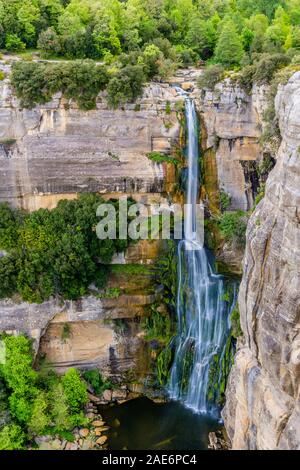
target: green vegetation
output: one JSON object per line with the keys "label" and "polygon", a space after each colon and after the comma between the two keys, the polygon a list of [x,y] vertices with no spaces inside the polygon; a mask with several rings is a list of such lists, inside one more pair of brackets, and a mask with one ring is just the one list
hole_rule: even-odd
{"label": "green vegetation", "polygon": [[237,304],[233,310],[231,316],[230,321],[231,319],[231,335],[236,339],[239,337],[243,335],[243,334],[240,323],[240,314],[238,304]]}
{"label": "green vegetation", "polygon": [[245,246],[246,239],[247,217],[247,213],[240,211],[234,211],[230,212],[224,212],[220,217],[218,223],[219,228],[221,233],[226,241],[236,246],[241,247]]}
{"label": "green vegetation", "polygon": [[103,293],[99,294],[99,298],[115,299],[119,297],[121,294],[121,289],[117,287],[113,287],[111,288],[107,288]]}
{"label": "green vegetation", "polygon": [[37,104],[42,104],[48,102],[56,92],[61,91],[67,99],[74,99],[78,104],[81,109],[87,110],[95,108],[96,104],[96,98],[99,92],[105,88],[109,79],[105,66],[97,65],[91,60],[85,61],[75,61],[63,63],[48,63],[18,62],[13,65],[11,77],[11,81],[17,96],[21,101],[21,105],[27,108],[31,108]]}
{"label": "green vegetation", "polygon": [[231,196],[223,190],[220,191],[220,197],[219,195],[220,201],[220,208],[222,212],[226,211],[230,206],[231,202]]}
{"label": "green vegetation", "polygon": [[0,379],[3,383],[6,391],[6,406],[10,413],[12,422],[0,423],[0,450],[22,449],[34,436],[51,433],[61,433],[71,430],[75,425],[85,424],[83,409],[87,401],[86,385],[81,379],[77,370],[71,368],[61,377],[57,376],[50,368],[41,368],[39,372],[33,369],[33,354],[31,341],[23,336],[6,336],[2,337],[6,350],[6,362],[0,366]]}
{"label": "green vegetation", "polygon": [[173,334],[172,322],[169,314],[167,311],[163,311],[155,304],[150,307],[150,315],[144,318],[142,325],[146,332],[146,336],[145,337],[146,341],[150,341],[154,340],[158,341],[163,345],[167,345],[169,342]]}
{"label": "green vegetation", "polygon": [[[108,268],[104,265],[110,262],[114,253],[123,251],[128,245],[128,240],[99,240],[96,234],[96,227],[99,221],[96,212],[99,205],[104,202],[100,195],[87,193],[79,195],[78,199],[71,201],[63,200],[59,202],[56,208],[51,211],[43,209],[30,213],[15,209],[4,203],[0,204],[0,248],[8,252],[7,256],[0,258],[0,299],[18,292],[25,301],[39,303],[52,296],[59,295],[67,299],[76,299],[88,293],[90,283],[95,283],[96,287],[101,288],[105,286]],[[114,206],[118,212],[118,201],[110,201]]]}
{"label": "green vegetation", "polygon": [[[122,106],[128,101],[133,101],[141,95],[143,86],[147,80],[158,77],[163,79],[172,74],[176,67],[192,65],[203,60],[210,66],[198,83],[210,89],[221,79],[225,69],[242,70],[238,79],[245,89],[249,90],[253,82],[262,83],[269,82],[276,71],[292,62],[300,67],[300,0],[126,0],[0,0],[0,48],[10,53],[17,53],[26,61],[32,60],[33,52],[47,59],[79,60],[74,66],[62,61],[50,64],[36,63],[15,66],[14,85],[23,104],[30,107],[37,103],[44,102],[58,90],[62,90],[66,96],[75,99],[83,109],[95,108],[95,97],[100,90],[107,87],[109,104],[113,107]],[[102,61],[103,65],[91,64],[88,60]]]}
{"label": "green vegetation", "polygon": [[86,381],[92,388],[95,394],[100,396],[105,390],[113,388],[113,384],[108,380],[105,380],[98,369],[95,369],[84,372],[83,376]]}
{"label": "green vegetation", "polygon": [[217,83],[219,83],[224,78],[225,74],[224,68],[220,65],[210,65],[205,69],[201,75],[198,80],[198,86],[201,88],[206,88],[210,90],[213,90]]}
{"label": "green vegetation", "polygon": [[153,152],[148,153],[147,156],[150,160],[156,163],[165,163],[163,162],[171,163],[175,165],[179,165],[181,162],[177,158],[173,158],[166,154],[161,154],[163,153],[153,151]]}

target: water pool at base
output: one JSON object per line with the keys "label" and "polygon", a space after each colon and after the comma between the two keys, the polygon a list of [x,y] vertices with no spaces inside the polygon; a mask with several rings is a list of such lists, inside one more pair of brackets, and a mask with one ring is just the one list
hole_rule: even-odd
{"label": "water pool at base", "polygon": [[138,398],[125,403],[121,405],[117,405],[101,409],[101,414],[110,428],[108,435],[108,449],[113,450],[207,450],[209,432],[220,429],[220,425],[217,420],[205,415],[196,414],[177,402],[172,402],[157,404],[146,398]]}

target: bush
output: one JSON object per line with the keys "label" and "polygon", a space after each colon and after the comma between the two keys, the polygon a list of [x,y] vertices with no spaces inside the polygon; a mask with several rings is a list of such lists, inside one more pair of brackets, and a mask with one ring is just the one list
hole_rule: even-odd
{"label": "bush", "polygon": [[6,35],[5,46],[6,50],[10,52],[18,52],[23,51],[26,47],[25,43],[15,34],[8,34]]}
{"label": "bush", "polygon": [[4,72],[0,70],[0,81],[3,81],[5,78],[5,73]]}
{"label": "bush", "polygon": [[82,407],[86,404],[88,400],[86,388],[83,382],[81,381],[80,376],[77,370],[71,367],[65,374],[62,379],[62,383],[65,394],[67,398],[68,404],[72,413],[79,413]]}
{"label": "bush", "polygon": [[112,386],[111,382],[109,381],[104,380],[99,370],[97,369],[93,369],[95,370],[90,370],[83,373],[84,378],[90,385],[93,389],[95,394],[100,396],[105,390],[111,388]]}
{"label": "bush", "polygon": [[123,105],[127,102],[133,102],[136,98],[142,94],[143,86],[145,82],[146,78],[144,73],[143,66],[139,65],[128,65],[120,70],[110,81],[107,88],[108,96],[108,103],[112,108],[116,108]]}
{"label": "bush", "polygon": [[226,241],[230,243],[239,247],[244,247],[246,242],[247,217],[246,213],[239,211],[234,212],[225,212],[220,218],[219,222],[219,226],[221,233]]}
{"label": "bush", "polygon": [[[4,336],[3,340],[6,348],[6,362],[0,366],[0,373],[7,391],[5,399],[6,406],[8,406],[14,422],[7,424],[0,433],[0,450],[22,448],[27,440],[38,434],[48,433],[53,434],[70,430],[78,424],[87,424],[82,411],[87,399],[86,385],[80,378],[79,374],[75,369],[71,369],[62,377],[57,376],[50,368],[42,369],[38,372],[33,369],[33,354],[31,341],[23,336]],[[22,425],[22,433],[19,425]]]}
{"label": "bush", "polygon": [[279,54],[265,54],[257,64],[255,65],[256,69],[253,75],[253,82],[259,84],[257,85],[267,84],[271,82],[273,78],[276,71],[283,67],[287,66],[290,62],[290,58],[285,54]]}
{"label": "bush", "polygon": [[85,61],[77,61],[66,63],[38,63],[18,62],[14,64],[12,68],[11,81],[17,96],[21,101],[21,105],[26,108],[31,108],[38,104],[43,104],[50,101],[53,95],[60,91],[69,99],[74,99],[78,104],[81,109],[88,110],[96,107],[96,99],[100,91],[104,89],[109,80],[106,68],[101,65],[97,65],[90,59]]}
{"label": "bush", "polygon": [[5,425],[0,432],[0,450],[20,450],[24,449],[25,442],[26,436],[22,429],[19,425],[13,424]]}
{"label": "bush", "polygon": [[61,51],[61,46],[60,42],[59,37],[54,29],[50,27],[46,30],[40,33],[37,45],[45,57],[50,57],[48,56],[59,54]]}
{"label": "bush", "polygon": [[[91,283],[95,282],[98,288],[104,288],[107,276],[107,267],[100,263],[110,263],[115,252],[124,251],[128,245],[128,240],[121,240],[99,239],[95,230],[99,220],[96,214],[99,204],[103,203],[103,199],[97,194],[80,194],[77,200],[69,201],[60,201],[56,208],[51,211],[42,209],[25,215],[22,211],[10,208],[7,204],[0,204],[0,249],[7,250],[8,254],[0,259],[0,297],[4,298],[17,291],[25,301],[39,303],[47,299],[51,296],[58,295],[68,299],[75,299],[87,293]],[[118,202],[110,202],[115,208],[118,215]]]}
{"label": "bush", "polygon": [[215,88],[216,84],[223,80],[225,75],[225,73],[224,68],[220,65],[211,65],[205,69],[200,77],[199,76],[198,82],[198,86],[201,88],[205,89],[212,90]]}

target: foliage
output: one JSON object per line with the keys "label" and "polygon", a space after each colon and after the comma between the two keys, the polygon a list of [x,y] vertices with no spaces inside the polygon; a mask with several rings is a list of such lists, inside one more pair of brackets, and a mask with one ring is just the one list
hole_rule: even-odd
{"label": "foliage", "polygon": [[0,373],[6,389],[8,397],[7,403],[13,422],[5,423],[0,432],[0,450],[21,449],[26,446],[27,441],[33,436],[46,433],[52,434],[70,431],[76,424],[85,422],[82,411],[87,399],[86,385],[80,378],[79,374],[75,369],[71,369],[62,377],[57,376],[49,367],[38,371],[33,369],[33,354],[31,341],[23,336],[10,336],[6,335],[2,339],[5,345],[6,357],[5,363],[0,366]]}
{"label": "foliage", "polygon": [[238,33],[235,24],[230,20],[225,23],[223,27],[216,46],[215,54],[215,58],[217,62],[221,64],[227,68],[234,67],[240,65],[244,53],[243,48],[242,39]]}
{"label": "foliage", "polygon": [[83,382],[81,381],[80,376],[77,370],[71,367],[65,374],[62,379],[62,383],[63,387],[70,409],[74,413],[78,413],[87,402],[88,398],[87,397],[87,393],[86,388]]}
{"label": "foliage", "polygon": [[239,309],[238,305],[236,305],[232,312],[230,319],[231,323],[231,334],[233,337],[237,339],[239,337],[243,335],[243,334],[240,323],[240,316]]}
{"label": "foliage", "polygon": [[92,369],[94,370],[85,371],[83,375],[85,380],[86,380],[93,389],[95,394],[99,396],[106,390],[112,388],[113,384],[109,381],[104,379],[98,369]]}
{"label": "foliage", "polygon": [[3,81],[5,78],[5,74],[1,69],[0,71],[0,81]]}
{"label": "foliage", "polygon": [[19,425],[15,424],[10,424],[3,427],[0,431],[0,450],[19,450],[23,449],[25,444],[26,436],[22,429]]}
{"label": "foliage", "polygon": [[107,288],[103,293],[99,294],[99,298],[115,299],[119,297],[121,294],[121,289],[118,287],[114,287],[110,288]]}
{"label": "foliage", "polygon": [[146,78],[144,73],[144,69],[142,65],[128,65],[122,69],[109,81],[107,89],[108,97],[108,101],[109,105],[113,108],[119,107],[123,105],[127,102],[132,102],[138,97],[142,94],[143,86],[145,82]]}
{"label": "foliage", "polygon": [[165,163],[163,162],[170,163],[171,163],[175,165],[181,164],[180,163],[179,159],[173,158],[165,154],[163,154],[159,152],[154,151],[149,153],[148,152],[147,156],[150,160],[156,163]]}
{"label": "foliage", "polygon": [[42,104],[48,102],[56,92],[61,91],[67,99],[72,99],[76,101],[81,109],[88,110],[96,107],[96,99],[100,90],[104,89],[108,81],[108,75],[105,67],[101,65],[96,65],[93,61],[87,60],[85,61],[76,61],[68,63],[38,63],[18,62],[13,65],[11,77],[11,81],[17,95],[24,107],[31,108],[37,104]]}
{"label": "foliage", "polygon": [[[96,213],[98,206],[104,201],[98,194],[79,194],[78,199],[71,201],[63,200],[59,202],[56,208],[51,211],[41,209],[29,214],[19,210],[11,208],[5,203],[0,203],[0,248],[7,251],[8,255],[0,258],[0,297],[5,297],[17,292],[27,301],[39,303],[54,295],[59,295],[68,299],[75,299],[87,293],[91,283],[95,282],[96,286],[102,289],[105,285],[107,273],[107,267],[100,263],[109,263],[116,251],[124,251],[128,244],[128,240],[100,240],[97,236],[95,229],[99,221]],[[110,202],[119,214],[117,201]]]}
{"label": "foliage", "polygon": [[245,246],[246,237],[245,239],[247,224],[247,214],[242,211],[235,211],[231,212],[224,212],[221,216],[218,223],[221,233],[226,241],[234,245],[241,247]]}
{"label": "foliage", "polygon": [[220,65],[212,65],[208,67],[207,67],[200,76],[198,80],[198,86],[205,89],[212,90],[215,88],[216,84],[220,82],[224,77],[224,68]]}
{"label": "foliage", "polygon": [[226,211],[230,206],[231,202],[231,196],[223,190],[221,190],[220,193],[219,198],[220,196],[220,207],[222,212]]}
{"label": "foliage", "polygon": [[172,324],[170,316],[168,313],[160,310],[160,308],[158,312],[156,305],[152,305],[150,311],[150,316],[144,318],[142,325],[146,332],[145,340],[150,341],[155,340],[165,345],[169,342],[172,336]]}

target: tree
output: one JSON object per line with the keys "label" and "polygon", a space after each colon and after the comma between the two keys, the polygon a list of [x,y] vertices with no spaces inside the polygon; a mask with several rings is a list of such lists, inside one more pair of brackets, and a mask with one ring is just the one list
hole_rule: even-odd
{"label": "tree", "polygon": [[61,51],[61,46],[59,37],[56,32],[52,27],[51,27],[46,30],[42,31],[39,36],[37,45],[39,49],[43,52],[45,56],[50,56],[54,54],[59,54]]}
{"label": "tree", "polygon": [[227,21],[224,25],[217,43],[215,53],[215,60],[227,68],[239,66],[244,53],[243,49],[242,40],[238,34],[235,27],[234,23],[231,21]]}
{"label": "tree", "polygon": [[213,54],[213,52],[216,42],[217,33],[212,21],[200,19],[199,17],[195,17],[190,23],[188,31],[186,37],[186,44],[198,54],[202,59],[206,59],[210,58]]}
{"label": "tree", "polygon": [[111,107],[116,108],[119,106],[123,105],[127,102],[133,102],[142,92],[142,88],[146,78],[144,72],[142,65],[128,65],[119,71],[110,81],[107,88],[108,96],[108,102]]}
{"label": "tree", "polygon": [[26,441],[26,436],[22,429],[19,425],[13,424],[9,424],[4,426],[0,432],[0,450],[20,450],[24,449],[25,439]]}
{"label": "tree", "polygon": [[81,382],[80,376],[77,370],[71,367],[65,374],[62,379],[62,384],[70,409],[72,413],[78,413],[81,409],[86,403],[88,399],[87,394],[86,387],[82,381]]}
{"label": "tree", "polygon": [[19,52],[25,49],[26,48],[26,44],[15,34],[7,34],[5,40],[5,47],[7,51],[12,52]]}

